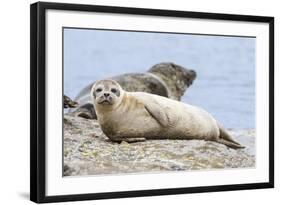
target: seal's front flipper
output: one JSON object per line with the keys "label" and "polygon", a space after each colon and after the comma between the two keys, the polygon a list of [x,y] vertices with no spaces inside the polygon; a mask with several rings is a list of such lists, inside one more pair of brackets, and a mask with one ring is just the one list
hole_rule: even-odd
{"label": "seal's front flipper", "polygon": [[74,111],[72,112],[76,114],[74,115],[80,117],[87,119],[97,119],[96,113],[94,107],[92,103],[87,103],[79,107]]}
{"label": "seal's front flipper", "polygon": [[147,111],[161,126],[166,127],[170,126],[172,125],[171,120],[167,112],[164,107],[162,107],[159,103],[155,102],[150,102],[149,104],[145,104],[145,106],[144,106]]}
{"label": "seal's front flipper", "polygon": [[92,117],[91,113],[87,112],[79,112],[75,114],[77,115],[76,116],[87,119],[93,119],[93,115]]}

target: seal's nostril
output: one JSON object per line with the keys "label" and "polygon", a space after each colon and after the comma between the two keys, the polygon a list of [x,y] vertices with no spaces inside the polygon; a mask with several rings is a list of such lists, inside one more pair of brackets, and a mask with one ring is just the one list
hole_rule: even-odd
{"label": "seal's nostril", "polygon": [[108,93],[104,93],[104,96],[107,97],[111,94]]}

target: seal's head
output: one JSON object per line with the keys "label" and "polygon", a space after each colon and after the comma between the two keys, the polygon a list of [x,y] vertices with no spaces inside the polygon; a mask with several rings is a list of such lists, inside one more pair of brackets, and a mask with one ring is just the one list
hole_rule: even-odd
{"label": "seal's head", "polygon": [[171,92],[169,97],[178,100],[180,100],[181,96],[185,93],[186,89],[191,85],[196,77],[196,72],[193,70],[187,69],[181,66],[174,63],[168,63],[160,63],[155,65],[147,71],[149,72],[156,75],[162,79],[170,90]]}
{"label": "seal's head", "polygon": [[121,87],[116,81],[110,80],[101,80],[99,81],[98,81],[92,86],[91,93],[94,103],[95,107],[113,108],[117,106],[120,102],[122,98],[123,92],[124,92]]}

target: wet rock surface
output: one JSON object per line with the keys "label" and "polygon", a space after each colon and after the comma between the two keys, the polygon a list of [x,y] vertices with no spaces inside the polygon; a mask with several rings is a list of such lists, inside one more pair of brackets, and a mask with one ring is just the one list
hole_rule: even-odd
{"label": "wet rock surface", "polygon": [[254,130],[228,130],[237,141],[246,146],[246,148],[236,150],[229,148],[224,145],[215,142],[200,140],[149,140],[142,142],[129,143],[125,142],[120,143],[112,142],[105,136],[101,130],[97,120],[90,120],[73,116],[70,114],[65,114],[64,119],[64,176],[108,174],[133,173],[141,172],[166,171],[197,170],[216,169],[243,168],[255,167],[255,134]]}

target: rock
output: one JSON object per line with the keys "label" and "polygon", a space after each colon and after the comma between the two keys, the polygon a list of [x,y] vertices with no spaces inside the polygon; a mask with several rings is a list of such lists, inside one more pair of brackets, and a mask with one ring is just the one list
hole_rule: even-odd
{"label": "rock", "polygon": [[87,175],[108,174],[127,173],[161,171],[185,171],[189,170],[243,168],[255,166],[255,134],[254,130],[229,130],[236,140],[247,147],[244,149],[235,150],[215,142],[200,140],[149,140],[142,142],[129,143],[125,142],[119,143],[111,142],[103,133],[97,121],[76,117],[70,114],[65,114],[64,119],[64,176]]}

